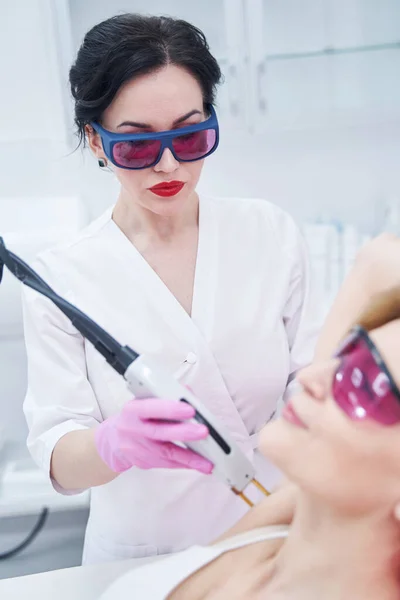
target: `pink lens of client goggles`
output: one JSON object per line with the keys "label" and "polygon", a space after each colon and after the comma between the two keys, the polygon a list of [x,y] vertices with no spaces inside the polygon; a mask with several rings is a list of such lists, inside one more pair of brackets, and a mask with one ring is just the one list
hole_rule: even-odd
{"label": "pink lens of client goggles", "polygon": [[336,402],[351,419],[356,420],[372,419],[384,425],[391,425],[400,421],[400,392],[382,358],[379,352],[366,331],[361,327],[356,326],[334,356],[340,359],[340,363],[333,380],[332,393]]}

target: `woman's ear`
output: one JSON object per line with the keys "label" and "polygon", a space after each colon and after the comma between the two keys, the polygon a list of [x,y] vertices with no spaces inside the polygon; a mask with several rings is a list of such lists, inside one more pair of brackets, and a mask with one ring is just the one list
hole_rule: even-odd
{"label": "woman's ear", "polygon": [[100,136],[97,132],[96,133],[91,125],[85,125],[85,132],[89,147],[94,155],[98,159],[104,159],[105,154]]}

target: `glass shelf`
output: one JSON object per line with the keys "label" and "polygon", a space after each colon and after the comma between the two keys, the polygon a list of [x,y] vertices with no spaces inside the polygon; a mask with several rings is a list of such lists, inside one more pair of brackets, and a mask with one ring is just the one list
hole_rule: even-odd
{"label": "glass shelf", "polygon": [[383,44],[367,45],[355,47],[348,47],[341,48],[327,47],[321,50],[315,51],[292,53],[265,54],[265,58],[268,62],[286,60],[292,60],[323,57],[332,57],[353,54],[365,53],[370,52],[389,51],[393,50],[396,51],[400,50],[400,41],[398,42]]}

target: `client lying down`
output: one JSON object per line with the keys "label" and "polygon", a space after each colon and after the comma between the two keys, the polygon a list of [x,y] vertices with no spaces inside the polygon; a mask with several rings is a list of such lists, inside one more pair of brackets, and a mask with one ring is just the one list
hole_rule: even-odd
{"label": "client lying down", "polygon": [[[387,287],[391,269],[376,271],[376,277],[361,261],[345,283],[324,328],[313,364],[298,375],[301,390],[295,394],[279,419],[264,428],[259,447],[286,475],[288,483],[247,515],[225,538],[208,547],[196,547],[130,572],[112,585],[102,599],[107,600],[129,597],[153,600],[254,600],[258,599],[279,600],[394,600],[400,597],[400,525],[397,517],[400,497],[400,286]],[[384,238],[371,250],[384,253],[388,239]],[[392,282],[400,281],[399,275],[393,274]],[[396,239],[396,250],[400,260],[399,243]]]}

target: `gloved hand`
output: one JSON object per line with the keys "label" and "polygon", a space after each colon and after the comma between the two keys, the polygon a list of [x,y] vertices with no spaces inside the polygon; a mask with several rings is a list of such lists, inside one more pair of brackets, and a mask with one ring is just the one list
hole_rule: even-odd
{"label": "gloved hand", "polygon": [[213,467],[212,463],[191,450],[180,447],[171,442],[184,442],[205,439],[209,433],[207,427],[201,424],[184,422],[196,415],[193,407],[186,403],[157,398],[133,399],[126,404],[120,413],[107,419],[98,426],[95,431],[95,444],[99,455],[112,471],[120,473],[134,466],[144,469],[159,468],[185,468],[197,470],[206,474],[211,474]]}

